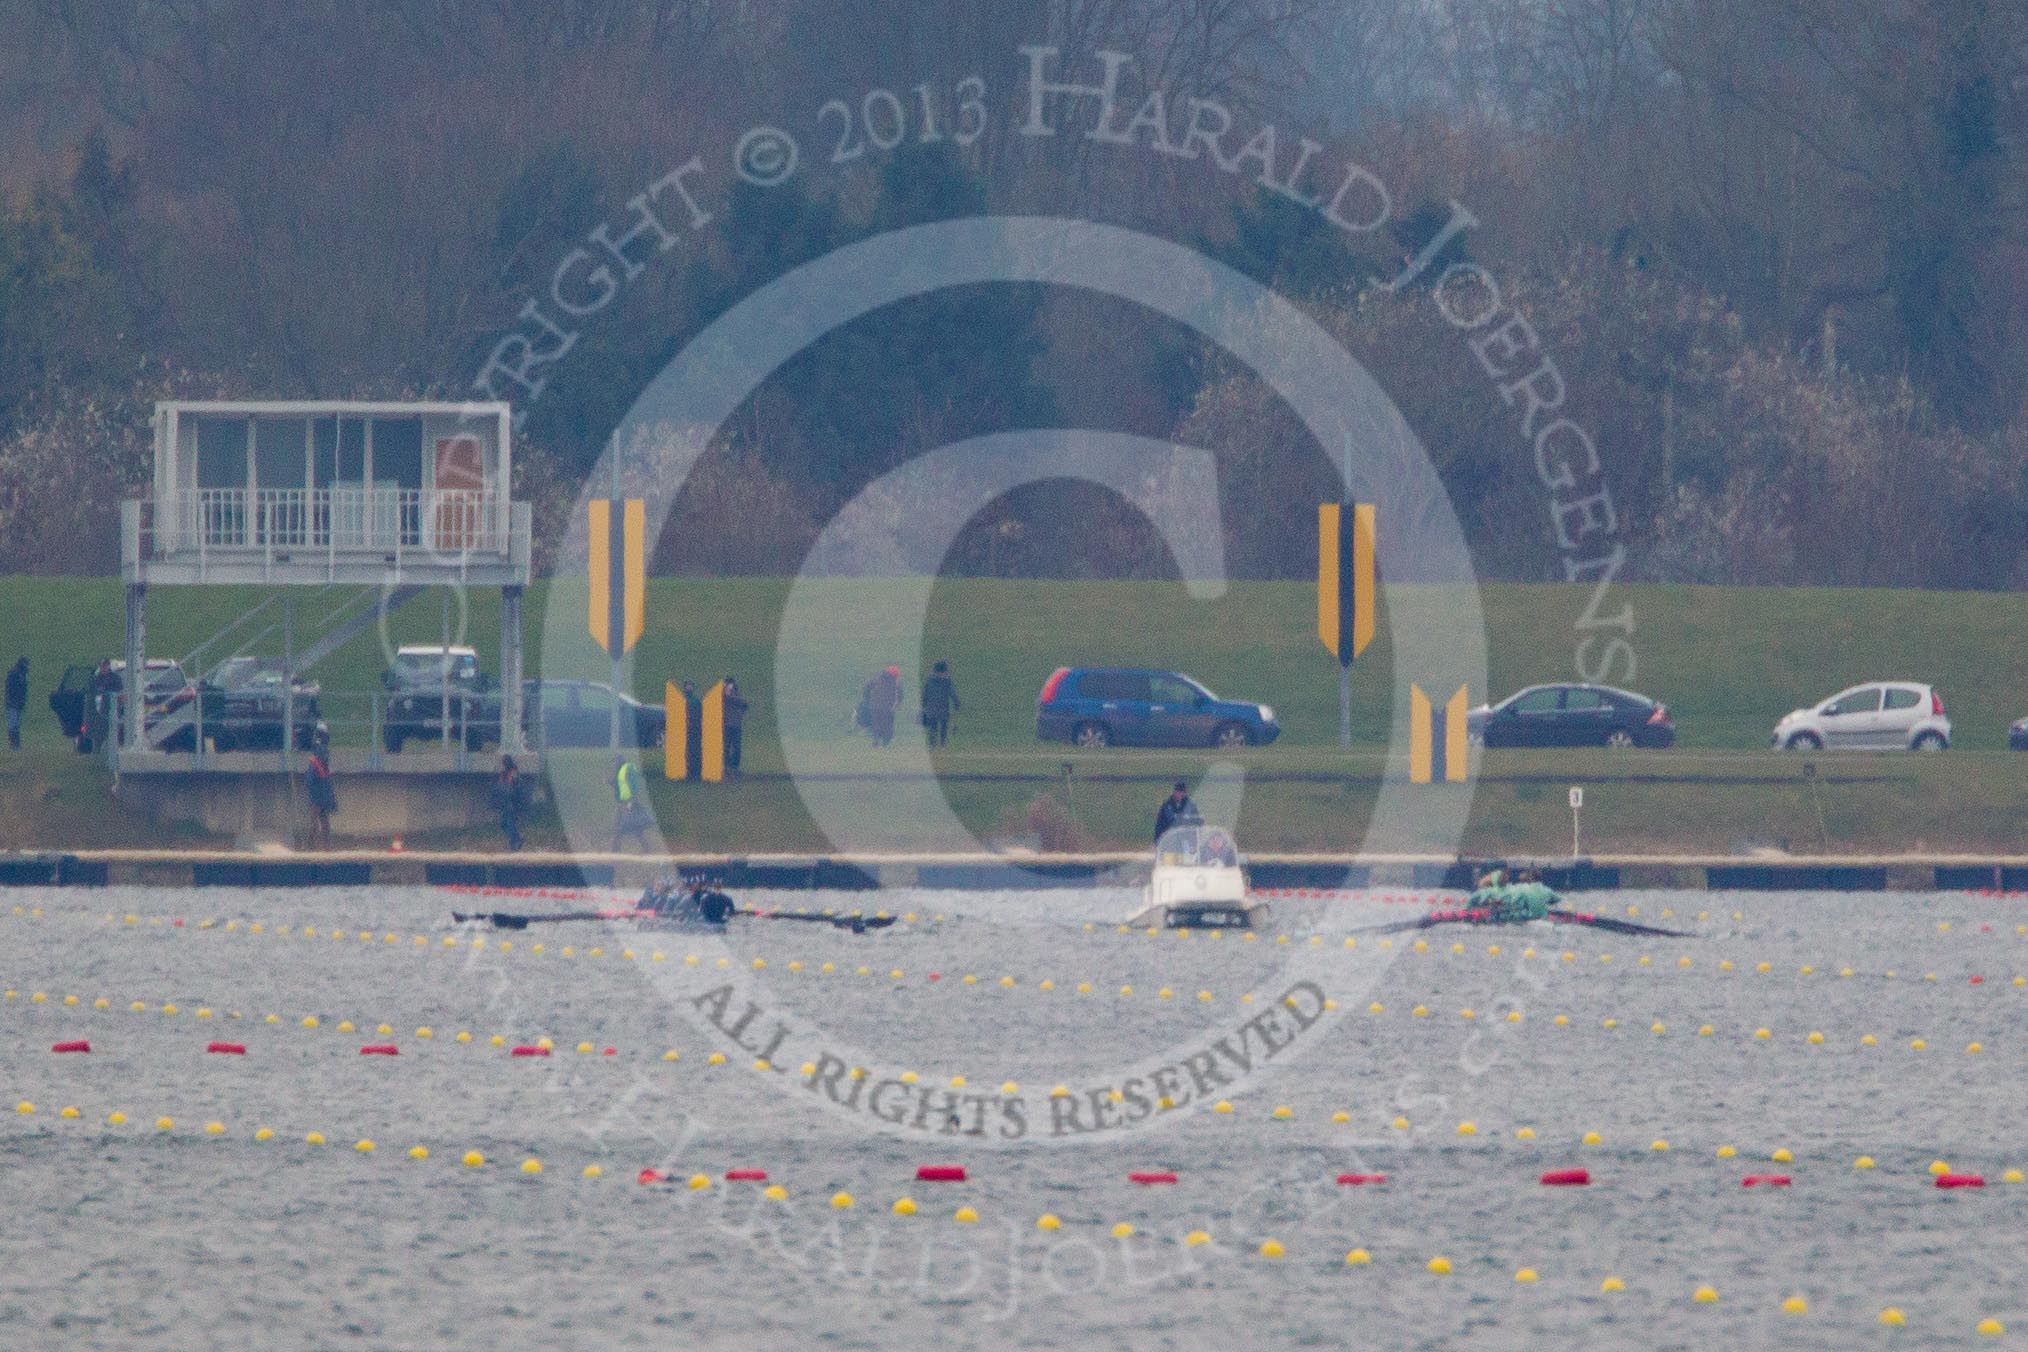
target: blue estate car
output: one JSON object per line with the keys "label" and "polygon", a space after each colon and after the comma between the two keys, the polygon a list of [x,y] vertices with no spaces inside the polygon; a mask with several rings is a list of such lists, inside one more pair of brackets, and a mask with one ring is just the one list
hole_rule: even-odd
{"label": "blue estate car", "polygon": [[1273,709],[1266,705],[1221,699],[1190,677],[1174,672],[1134,668],[1060,667],[1047,679],[1039,695],[1036,728],[1038,740],[1071,742],[1081,747],[1100,748],[1110,745],[1177,746],[1210,746],[1228,750],[1273,742],[1280,732]]}

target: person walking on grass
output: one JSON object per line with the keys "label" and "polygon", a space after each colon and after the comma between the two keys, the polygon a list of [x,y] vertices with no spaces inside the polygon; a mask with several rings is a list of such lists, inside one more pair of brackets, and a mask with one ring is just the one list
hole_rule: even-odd
{"label": "person walking on grass", "polygon": [[900,666],[892,665],[871,679],[863,690],[861,706],[865,725],[874,745],[881,748],[890,745],[894,736],[896,716],[903,699]]}
{"label": "person walking on grass", "polygon": [[933,665],[931,674],[923,685],[921,697],[922,721],[930,747],[941,747],[947,744],[952,714],[960,709],[960,702],[946,661],[938,660]]}
{"label": "person walking on grass", "polygon": [[27,656],[19,656],[8,672],[5,682],[5,703],[8,746],[15,751],[21,749],[21,726],[27,703],[29,662]]}
{"label": "person walking on grass", "polygon": [[612,853],[620,853],[623,838],[631,837],[637,840],[643,853],[649,852],[650,846],[646,833],[652,821],[645,804],[645,789],[639,769],[623,755],[615,755],[613,785],[616,803],[616,812],[611,847]]}
{"label": "person walking on grass", "polygon": [[723,681],[724,764],[727,774],[740,775],[743,750],[743,725],[750,703],[742,694],[738,682],[728,674]]}

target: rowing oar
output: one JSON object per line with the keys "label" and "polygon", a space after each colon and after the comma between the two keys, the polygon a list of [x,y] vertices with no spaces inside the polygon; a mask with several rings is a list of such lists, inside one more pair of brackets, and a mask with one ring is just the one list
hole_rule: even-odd
{"label": "rowing oar", "polygon": [[1575,924],[1615,933],[1639,936],[1674,937],[1703,937],[1694,933],[1644,925],[1591,914],[1562,912],[1551,910],[1547,915],[1548,920],[1568,924]]}
{"label": "rowing oar", "polygon": [[1433,912],[1415,919],[1353,928],[1348,933],[1392,933],[1424,929],[1445,923],[1488,923],[1489,913],[1480,909]]}
{"label": "rowing oar", "polygon": [[740,913],[758,918],[827,923],[840,928],[848,928],[854,933],[863,933],[870,929],[884,928],[895,924],[895,918],[891,916],[864,917],[860,916],[839,916],[814,912],[784,911],[748,911]]}
{"label": "rowing oar", "polygon": [[[578,911],[529,915],[497,912],[487,913],[452,913],[457,923],[488,921],[496,928],[522,930],[532,923],[596,920],[655,919],[660,914],[652,910],[630,908],[593,911]],[[734,913],[757,918],[827,923],[857,933],[888,927],[895,923],[894,917],[848,917],[809,912],[747,911]]]}
{"label": "rowing oar", "polygon": [[497,928],[520,930],[532,923],[552,923],[570,921],[627,919],[652,916],[654,912],[628,908],[591,911],[579,911],[526,915],[500,912],[484,913],[465,913],[453,912],[454,921],[459,923],[489,921]]}

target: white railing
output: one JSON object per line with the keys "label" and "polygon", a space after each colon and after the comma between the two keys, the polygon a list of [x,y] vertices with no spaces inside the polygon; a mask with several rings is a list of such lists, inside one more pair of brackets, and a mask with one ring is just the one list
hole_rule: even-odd
{"label": "white railing", "polygon": [[306,551],[345,554],[509,554],[513,520],[499,494],[465,490],[361,488],[303,489],[198,489],[150,501],[144,553],[156,558],[192,553]]}

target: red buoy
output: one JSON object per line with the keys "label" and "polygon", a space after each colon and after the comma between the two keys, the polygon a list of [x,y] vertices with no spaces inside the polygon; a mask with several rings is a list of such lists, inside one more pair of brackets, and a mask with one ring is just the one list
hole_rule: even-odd
{"label": "red buoy", "polygon": [[1336,1176],[1336,1183],[1345,1186],[1355,1186],[1386,1183],[1387,1175],[1383,1173],[1342,1173]]}
{"label": "red buoy", "polygon": [[602,1055],[607,1056],[616,1056],[617,1052],[615,1047],[610,1046],[603,1048]]}
{"label": "red buoy", "polygon": [[919,1181],[958,1182],[967,1181],[967,1172],[964,1165],[920,1165],[915,1176]]}
{"label": "red buoy", "polygon": [[206,1053],[213,1054],[245,1055],[246,1051],[244,1044],[219,1041],[213,1041],[207,1044]]}
{"label": "red buoy", "polygon": [[1984,1188],[1985,1181],[1982,1175],[1974,1174],[1945,1173],[1936,1176],[1935,1187],[1944,1189],[1965,1188]]}
{"label": "red buoy", "polygon": [[745,1181],[764,1182],[768,1180],[768,1173],[765,1169],[743,1168],[737,1168],[726,1171],[725,1178],[729,1181]]}
{"label": "red buoy", "polygon": [[637,1183],[645,1185],[663,1181],[664,1175],[658,1170],[652,1167],[646,1167],[641,1170],[637,1176]]}
{"label": "red buoy", "polygon": [[1128,1177],[1131,1182],[1144,1185],[1173,1184],[1178,1183],[1178,1175],[1172,1171],[1135,1171],[1129,1173]]}
{"label": "red buoy", "polygon": [[518,1045],[511,1048],[510,1057],[548,1057],[550,1053],[549,1049],[533,1045]]}
{"label": "red buoy", "polygon": [[399,1055],[399,1047],[393,1044],[368,1044],[360,1047],[359,1055],[394,1056]]}
{"label": "red buoy", "polygon": [[1744,1176],[1741,1181],[1742,1187],[1750,1188],[1756,1186],[1785,1187],[1791,1186],[1792,1181],[1791,1176],[1778,1174],[1757,1174]]}
{"label": "red buoy", "polygon": [[88,1053],[92,1050],[88,1040],[73,1040],[54,1043],[52,1047],[52,1053]]}
{"label": "red buoy", "polygon": [[1587,1186],[1591,1181],[1588,1169],[1580,1167],[1557,1169],[1543,1172],[1540,1176],[1540,1184],[1547,1186]]}

